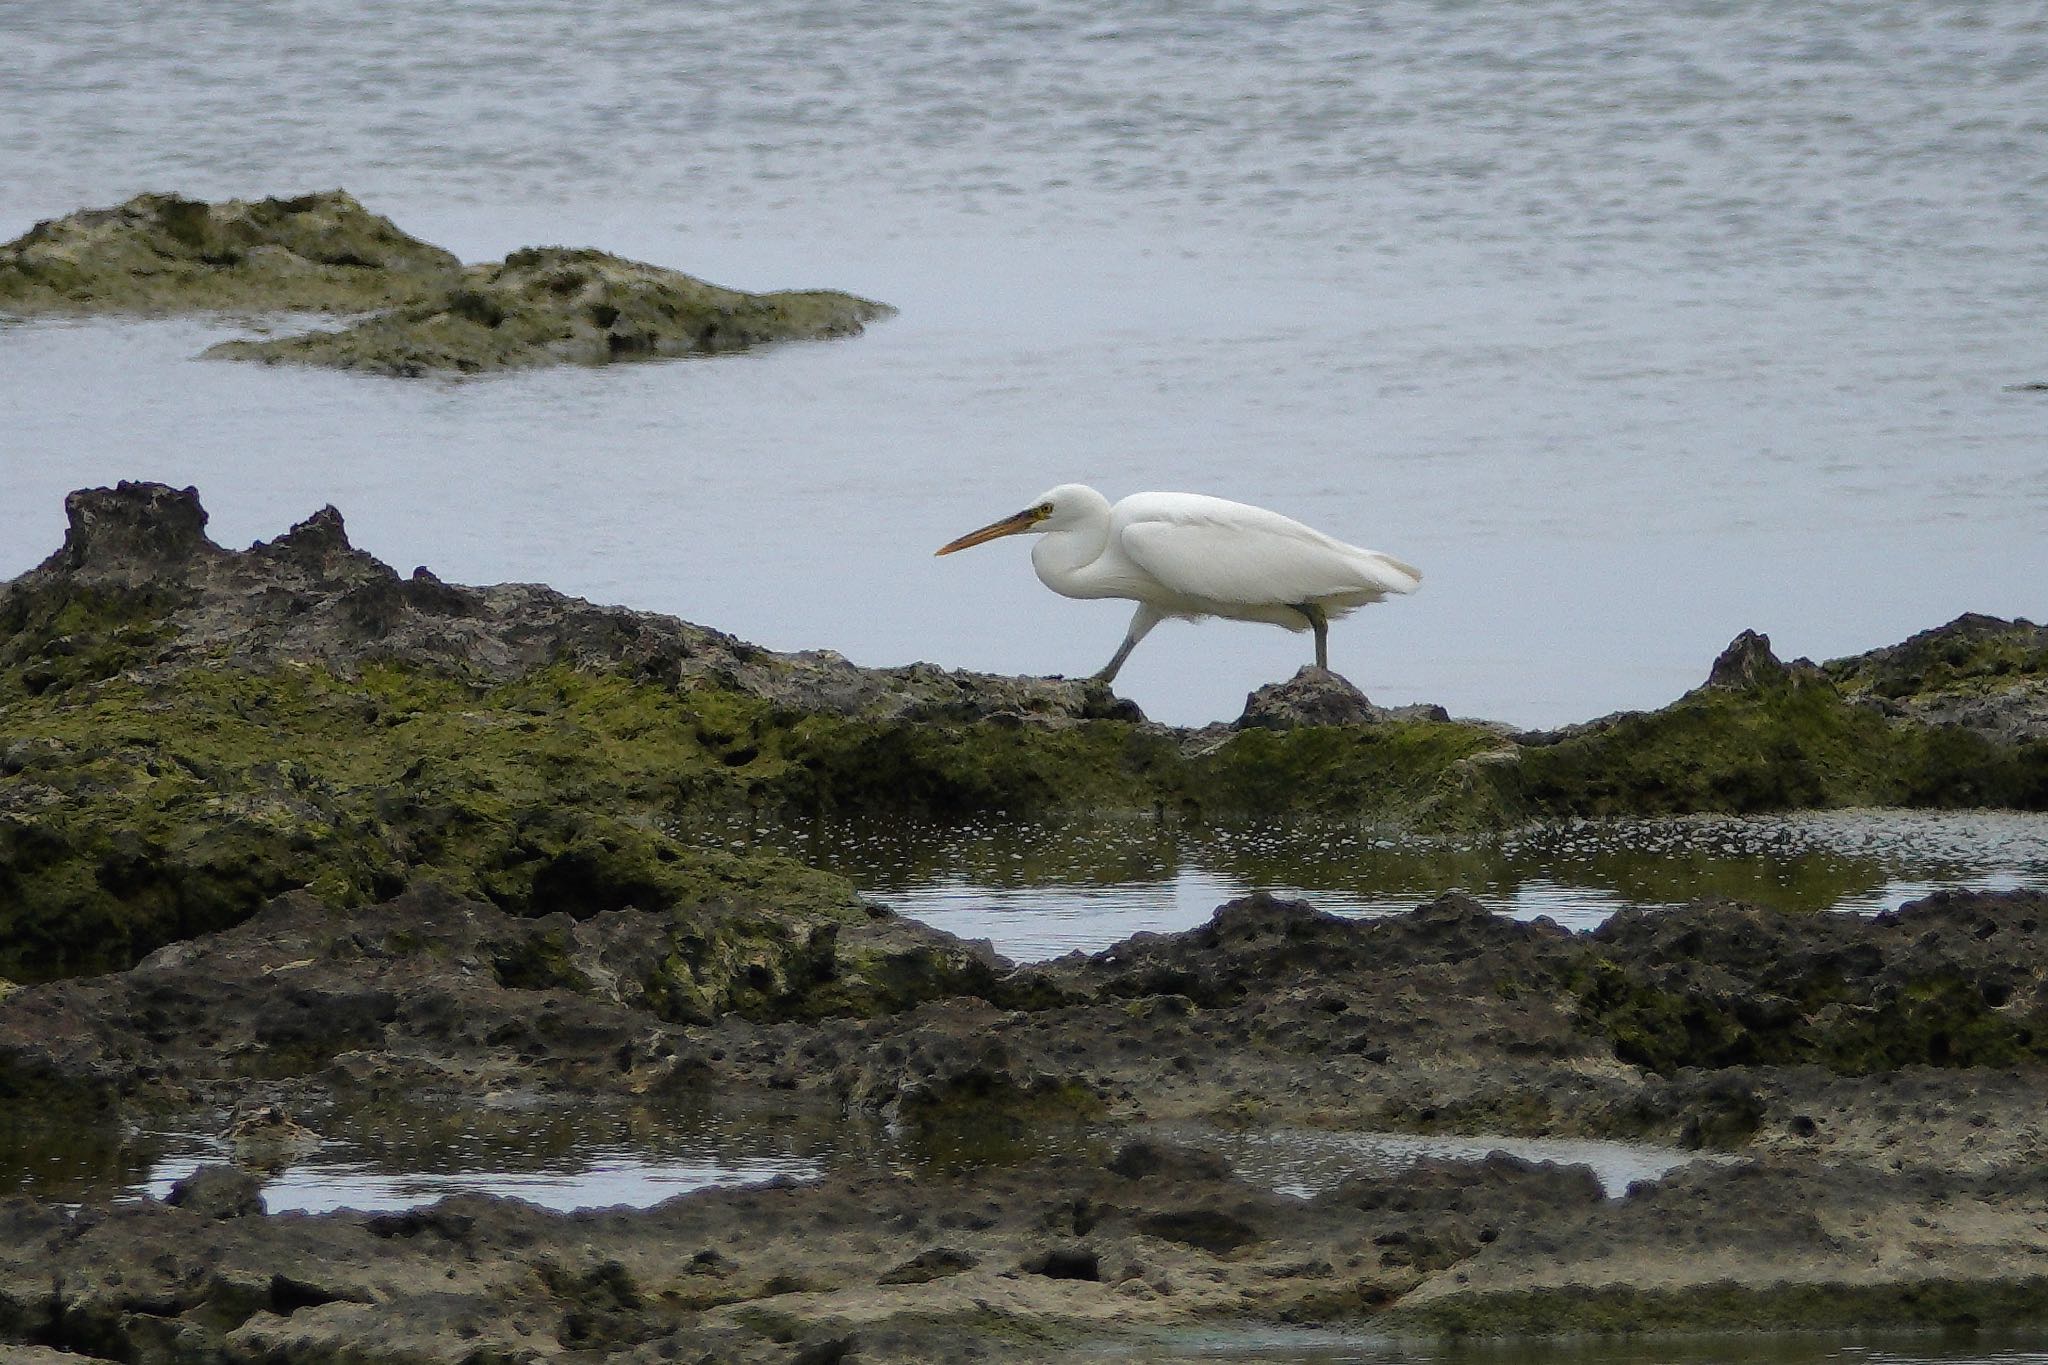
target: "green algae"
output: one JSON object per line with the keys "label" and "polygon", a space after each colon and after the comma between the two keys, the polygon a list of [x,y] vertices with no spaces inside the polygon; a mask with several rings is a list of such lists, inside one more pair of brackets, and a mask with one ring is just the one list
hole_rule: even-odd
{"label": "green algae", "polygon": [[1467,814],[1458,795],[1465,762],[1501,750],[1503,739],[1490,729],[1468,724],[1424,720],[1344,727],[1305,727],[1284,732],[1255,729],[1240,732],[1229,743],[1190,762],[1174,790],[1184,812],[1213,818],[1252,815],[1341,815],[1369,824],[1409,825],[1425,812],[1439,825],[1460,825]]}
{"label": "green algae", "polygon": [[438,373],[467,374],[566,363],[594,365],[623,361],[731,352],[773,342],[851,336],[894,309],[837,291],[786,291],[756,294],[716,286],[683,273],[627,260],[600,251],[551,248],[516,251],[499,264],[473,267],[434,294],[335,330],[264,340],[232,340],[209,349],[208,357],[308,364],[404,377]]}
{"label": "green algae", "polygon": [[284,198],[206,203],[171,194],[142,194],[114,208],[87,210],[40,223],[0,249],[0,313],[128,312],[133,313],[242,309],[358,312],[415,298],[461,268],[453,254],[412,237],[340,190]]}
{"label": "green algae", "polygon": [[2048,1018],[2005,1012],[1978,986],[1947,972],[1925,974],[1882,987],[1853,989],[1838,974],[1818,969],[1788,984],[1786,994],[1733,994],[1671,988],[1648,980],[1609,957],[1596,955],[1574,965],[1568,982],[1581,1024],[1610,1039],[1617,1059],[1668,1075],[1687,1068],[1814,1064],[1844,1075],[1866,1075],[1910,1066],[1999,1067],[2048,1059]]}
{"label": "green algae", "polygon": [[1846,696],[1868,695],[1893,700],[1957,694],[1984,695],[2007,691],[2024,683],[2048,680],[2048,630],[2027,621],[1968,614],[1945,626],[1919,633],[1898,645],[1823,665],[1825,674]]}
{"label": "green algae", "polygon": [[1776,686],[1748,689],[1701,688],[1658,712],[1633,714],[1549,744],[1524,747],[1517,763],[1492,767],[1503,807],[1527,818],[1760,812],[1863,806],[2048,808],[2048,740],[2005,746],[1965,730],[1902,723],[1850,702],[1824,676],[1799,672]]}
{"label": "green algae", "polygon": [[525,914],[698,904],[718,897],[837,916],[859,913],[849,885],[774,853],[706,847],[670,832],[677,814],[735,771],[697,738],[696,714],[674,693],[563,669],[493,690],[410,669],[373,666],[349,680],[306,666],[259,673],[191,668],[156,683],[117,677],[87,690],[22,696],[0,710],[0,751],[16,771],[0,810],[0,971],[29,979],[126,965],[159,944],[236,923],[275,893],[301,886],[342,907],[388,898],[415,875]]}

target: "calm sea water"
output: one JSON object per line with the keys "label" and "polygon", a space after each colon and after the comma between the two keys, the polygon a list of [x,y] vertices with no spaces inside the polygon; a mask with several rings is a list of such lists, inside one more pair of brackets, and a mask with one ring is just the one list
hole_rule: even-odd
{"label": "calm sea water", "polygon": [[[556,0],[139,7],[107,0],[45,0],[0,14],[0,232],[153,188],[217,198],[343,185],[404,226],[477,260],[540,241],[596,244],[742,286],[835,285],[898,303],[903,314],[861,339],[717,359],[443,384],[195,363],[187,358],[240,323],[0,324],[0,575],[24,570],[59,543],[64,490],[130,476],[199,484],[222,542],[246,544],[332,501],[368,550],[463,581],[531,580],[718,625],[778,648],[834,647],[858,661],[1077,674],[1100,666],[1120,636],[1125,609],[1047,594],[1012,543],[933,561],[930,549],[1062,480],[1208,491],[1265,504],[1424,566],[1424,591],[1339,626],[1332,661],[1379,699],[1545,724],[1672,698],[1740,628],[1766,629],[1783,652],[1824,657],[1891,642],[1966,610],[2041,615],[2048,553],[2048,395],[2006,388],[2048,378],[2040,328],[2048,281],[2048,13],[2030,2],[1418,3],[1348,7],[989,0],[943,6]],[[1268,628],[1210,623],[1156,632],[1119,681],[1156,718],[1191,723],[1235,715],[1246,692],[1306,659],[1306,643]]]}

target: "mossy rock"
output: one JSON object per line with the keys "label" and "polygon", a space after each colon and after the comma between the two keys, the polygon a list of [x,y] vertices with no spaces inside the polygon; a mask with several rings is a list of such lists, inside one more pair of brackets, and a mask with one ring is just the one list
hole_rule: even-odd
{"label": "mossy rock", "polygon": [[[1625,911],[1602,927],[1562,974],[1582,1027],[1609,1040],[1618,1060],[1669,1075],[1691,1068],[1812,1065],[1845,1075],[1875,1074],[1910,1067],[2008,1067],[2048,1061],[2048,1000],[2031,965],[2038,960],[2039,907],[2022,899],[2020,904],[1973,910],[1974,902],[1919,901],[1865,925],[1739,906],[1696,906],[1674,911]],[[1740,1132],[1760,1116],[1753,1099],[1731,1094],[1696,1117],[1702,1142]]]}
{"label": "mossy rock", "polygon": [[1999,692],[2030,682],[2048,681],[2048,629],[2025,620],[2009,620],[1977,614],[1966,614],[1944,626],[1917,634],[1899,644],[1825,664],[1825,673],[1846,696],[1869,695],[1894,701],[1942,694]]}
{"label": "mossy rock", "polygon": [[339,189],[287,198],[208,203],[171,194],[142,194],[114,208],[84,210],[39,224],[0,248],[0,311],[19,313],[154,313],[201,310],[298,310],[357,313],[413,299],[457,275],[461,264],[451,253],[410,236]]}
{"label": "mossy rock", "polygon": [[1748,688],[1703,687],[1656,712],[1628,715],[1545,744],[1525,746],[1513,765],[1496,765],[1486,775],[1499,784],[1501,806],[1526,818],[1766,812],[1863,806],[2048,808],[2048,741],[2006,746],[1966,729],[1900,723],[1870,708],[1854,704],[1810,665],[1768,686]]}
{"label": "mossy rock", "polygon": [[437,373],[465,374],[569,363],[588,365],[736,351],[771,342],[850,336],[894,310],[885,305],[835,291],[787,291],[755,294],[716,286],[674,270],[630,261],[600,251],[549,247],[517,251],[500,264],[472,268],[433,295],[340,329],[287,338],[225,341],[206,352],[210,357],[308,364],[408,377]]}
{"label": "mossy rock", "polygon": [[[848,883],[768,851],[733,851],[685,838],[675,819],[743,792],[747,776],[701,736],[690,700],[642,683],[558,671],[493,690],[414,670],[375,667],[350,680],[310,668],[258,673],[195,667],[149,682],[127,677],[28,695],[16,683],[0,713],[0,757],[12,773],[0,797],[0,971],[26,980],[126,966],[162,943],[236,923],[280,891],[303,886],[340,907],[385,900],[416,874],[522,914],[593,914],[630,905],[655,910],[722,899],[829,915],[863,915]],[[733,698],[710,697],[712,712],[730,711]]]}

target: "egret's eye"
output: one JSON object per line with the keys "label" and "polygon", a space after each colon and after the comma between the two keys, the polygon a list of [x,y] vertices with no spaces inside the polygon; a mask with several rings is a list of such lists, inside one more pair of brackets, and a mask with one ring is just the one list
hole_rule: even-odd
{"label": "egret's eye", "polygon": [[1052,504],[1048,502],[1039,504],[1033,511],[1041,518],[1051,515],[1054,509]]}

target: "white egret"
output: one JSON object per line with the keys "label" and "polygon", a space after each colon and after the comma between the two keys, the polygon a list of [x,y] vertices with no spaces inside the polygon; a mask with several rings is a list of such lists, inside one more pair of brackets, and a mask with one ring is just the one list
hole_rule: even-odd
{"label": "white egret", "polygon": [[1163,492],[1134,493],[1113,505],[1092,487],[1070,483],[1049,490],[1020,512],[960,537],[935,552],[942,556],[1004,536],[1033,532],[1043,537],[1032,549],[1033,568],[1044,585],[1069,598],[1125,598],[1139,603],[1120,648],[1093,680],[1110,683],[1139,641],[1163,619],[1213,616],[1278,625],[1291,631],[1314,630],[1317,668],[1327,669],[1327,622],[1390,595],[1411,593],[1420,585],[1420,571],[1390,556],[1352,546],[1270,510],[1199,494]]}

